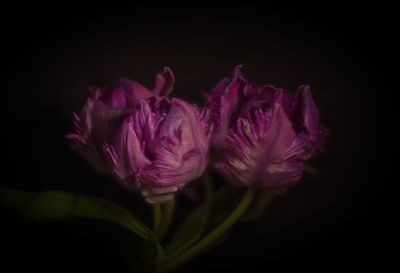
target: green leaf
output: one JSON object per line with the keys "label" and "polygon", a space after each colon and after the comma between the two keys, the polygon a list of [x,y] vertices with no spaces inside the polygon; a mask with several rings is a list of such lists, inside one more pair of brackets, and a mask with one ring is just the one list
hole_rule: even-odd
{"label": "green leaf", "polygon": [[[139,253],[138,257],[131,257],[135,267],[140,266],[146,266],[150,268],[156,267],[162,263],[164,256],[163,250],[152,231],[126,209],[119,205],[110,201],[95,197],[86,196],[81,194],[75,194],[59,191],[47,191],[36,193],[18,191],[0,186],[0,207],[27,220],[42,222],[66,220],[86,217],[98,219],[114,223],[127,229],[135,234],[144,240],[140,248],[133,252]],[[143,259],[148,265],[142,264]]]}
{"label": "green leaf", "polygon": [[264,189],[260,189],[260,191],[253,202],[248,209],[244,214],[241,219],[241,221],[245,223],[253,221],[259,218],[271,202],[273,198],[273,194],[269,191]]}
{"label": "green leaf", "polygon": [[115,223],[128,229],[144,239],[151,237],[152,232],[126,209],[116,204],[109,201],[94,197],[90,197],[79,194],[74,194],[58,191],[47,191],[36,193],[23,192],[1,187],[0,190],[0,204],[7,209],[16,213],[28,220],[41,221],[47,221],[64,220],[82,217],[90,217],[104,220]]}
{"label": "green leaf", "polygon": [[25,219],[39,222],[64,220],[87,217],[99,219],[113,223],[123,227],[129,230],[138,236],[150,242],[156,250],[154,259],[159,264],[163,258],[163,251],[156,238],[153,232],[149,229],[126,209],[121,206],[110,201],[95,197],[91,197],[80,194],[75,194],[59,191],[47,191],[36,193],[19,191],[3,187],[0,187],[0,206],[10,212],[18,215]]}
{"label": "green leaf", "polygon": [[186,219],[179,228],[165,251],[166,260],[170,260],[177,256],[195,243],[204,235],[217,226],[230,214],[244,194],[245,189],[226,185],[207,199],[192,212]]}

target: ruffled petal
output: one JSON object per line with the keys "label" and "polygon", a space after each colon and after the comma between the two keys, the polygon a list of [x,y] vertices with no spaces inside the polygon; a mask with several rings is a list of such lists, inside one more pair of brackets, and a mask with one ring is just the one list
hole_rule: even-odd
{"label": "ruffled petal", "polygon": [[175,82],[175,79],[173,74],[169,67],[165,67],[163,71],[164,72],[159,73],[156,75],[155,84],[153,91],[154,94],[160,96],[168,96],[170,92],[171,92]]}
{"label": "ruffled petal", "polygon": [[301,125],[310,135],[314,139],[316,139],[319,133],[319,113],[317,108],[312,98],[311,89],[309,85],[303,85],[299,87],[295,98],[296,102],[296,113],[298,116],[294,119],[300,121]]}
{"label": "ruffled petal", "polygon": [[269,164],[265,170],[265,175],[262,180],[263,187],[267,188],[273,191],[282,191],[291,186],[297,183],[300,179],[302,175],[303,169],[303,163],[299,161],[295,160],[285,160],[283,161]]}
{"label": "ruffled petal", "polygon": [[120,84],[121,88],[123,88],[125,92],[126,102],[126,106],[130,108],[135,108],[136,104],[139,99],[145,99],[154,96],[154,94],[145,87],[142,85],[134,81],[125,78],[121,78],[120,80]]}
{"label": "ruffled petal", "polygon": [[88,160],[91,165],[98,171],[102,172],[109,173],[109,170],[107,162],[103,154],[102,145],[111,134],[113,129],[119,123],[119,118],[124,114],[120,112],[118,114],[114,113],[111,108],[99,99],[103,96],[103,91],[99,89],[93,89],[91,95],[88,99],[79,116],[75,113],[74,118],[74,132],[65,136],[72,141],[73,148],[76,149],[79,154]]}
{"label": "ruffled petal", "polygon": [[121,185],[130,190],[139,190],[141,186],[140,176],[142,172],[151,166],[152,162],[147,158],[144,150],[143,141],[138,136],[134,128],[135,119],[130,115],[123,122],[120,128],[109,143],[104,144],[103,148],[114,173]]}
{"label": "ruffled petal", "polygon": [[120,87],[111,92],[109,99],[107,100],[107,104],[112,108],[125,108],[127,107],[126,98],[126,92],[124,88]]}
{"label": "ruffled petal", "polygon": [[232,117],[235,112],[239,112],[238,109],[241,97],[248,95],[252,92],[251,86],[243,76],[240,70],[241,66],[235,66],[232,77],[222,79],[213,89],[212,94],[206,95],[210,112],[211,119],[214,125],[214,130],[213,143],[215,147],[223,147],[225,138],[228,133]]}
{"label": "ruffled petal", "polygon": [[290,121],[283,108],[279,103],[275,103],[272,109],[266,112],[258,111],[252,118],[249,114],[247,117],[239,118],[235,129],[231,131],[227,139],[228,149],[224,150],[222,159],[216,165],[217,169],[225,175],[232,182],[241,185],[262,185],[265,187],[271,188],[274,181],[273,177],[276,176],[276,170],[268,166],[279,164],[284,161],[288,149],[296,136]]}
{"label": "ruffled petal", "polygon": [[156,186],[161,186],[184,184],[200,176],[206,167],[208,155],[208,139],[204,131],[204,125],[201,124],[200,114],[197,109],[183,101],[174,99],[169,110],[160,124],[156,135],[152,145],[154,158],[152,167],[146,171],[146,183]]}

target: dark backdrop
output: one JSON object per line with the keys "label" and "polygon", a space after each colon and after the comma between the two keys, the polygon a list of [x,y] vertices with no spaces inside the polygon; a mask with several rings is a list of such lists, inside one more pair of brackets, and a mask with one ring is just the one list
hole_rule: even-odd
{"label": "dark backdrop", "polygon": [[[271,84],[293,90],[302,83],[310,84],[323,121],[331,132],[325,152],[311,163],[320,171],[317,176],[305,175],[301,183],[276,199],[261,220],[251,224],[238,226],[226,242],[187,265],[181,272],[229,271],[234,272],[269,272],[277,270],[312,270],[323,272],[333,269],[384,267],[381,242],[385,235],[381,196],[388,182],[384,179],[385,167],[378,164],[389,161],[390,151],[383,152],[380,147],[391,140],[384,128],[386,121],[380,115],[390,104],[388,100],[391,88],[383,77],[390,62],[394,47],[386,34],[394,34],[395,18],[390,6],[329,4],[317,6],[289,5],[285,8],[263,5],[230,3],[225,5],[151,3],[117,7],[99,6],[83,7],[78,5],[52,6],[22,6],[3,9],[2,20],[2,66],[6,77],[3,83],[1,110],[2,131],[1,135],[2,173],[0,184],[24,190],[58,189],[94,194],[115,200],[136,210],[135,197],[121,189],[110,179],[96,173],[88,164],[69,149],[63,135],[72,128],[71,113],[81,108],[91,86],[116,85],[120,76],[125,76],[151,87],[155,73],[167,65],[175,72],[176,86],[173,95],[202,104],[201,90],[208,90],[221,78],[229,75],[236,64],[243,64],[244,75],[251,81]],[[97,221],[79,221],[41,225],[26,225],[4,217],[1,247],[3,251],[1,259],[15,271],[23,270],[66,271],[89,271],[124,272],[127,268],[110,249],[113,242],[127,240],[125,230]]]}

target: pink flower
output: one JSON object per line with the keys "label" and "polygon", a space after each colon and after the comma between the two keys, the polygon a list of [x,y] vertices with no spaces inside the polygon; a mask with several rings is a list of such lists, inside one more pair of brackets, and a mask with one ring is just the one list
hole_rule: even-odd
{"label": "pink flower", "polygon": [[300,86],[295,96],[282,89],[267,85],[257,85],[249,82],[242,76],[239,65],[234,70],[232,77],[221,80],[208,97],[208,104],[215,129],[213,139],[213,144],[221,155],[214,166],[232,183],[245,186],[258,185],[273,190],[282,190],[298,182],[302,174],[304,162],[321,150],[327,134],[327,130],[321,128],[319,121],[319,113],[312,99],[310,86]]}
{"label": "pink flower", "polygon": [[167,97],[172,89],[174,82],[174,75],[166,67],[162,73],[157,74],[155,86],[152,91],[133,81],[122,79],[118,88],[110,92],[96,88],[89,98],[80,115],[74,114],[75,132],[67,136],[73,143],[77,151],[91,163],[96,170],[114,175],[122,186],[129,189],[140,191],[149,203],[168,201],[182,187],[202,174],[208,162],[209,138],[209,131],[204,113],[194,106],[182,100],[174,98],[170,99]]}

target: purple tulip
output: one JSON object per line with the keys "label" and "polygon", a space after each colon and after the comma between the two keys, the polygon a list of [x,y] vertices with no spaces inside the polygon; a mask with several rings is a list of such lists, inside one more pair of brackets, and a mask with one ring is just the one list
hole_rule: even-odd
{"label": "purple tulip", "polygon": [[209,131],[205,113],[190,104],[179,99],[167,97],[171,90],[174,83],[173,73],[167,68],[157,75],[155,86],[152,91],[133,81],[122,79],[118,88],[110,92],[99,89],[94,90],[89,98],[80,115],[74,114],[75,132],[67,136],[73,143],[77,151],[84,157],[99,171],[114,175],[122,186],[131,190],[139,190],[149,203],[163,202],[172,198],[175,192],[189,182],[200,176],[207,165],[209,145]]}
{"label": "purple tulip", "polygon": [[234,184],[247,186],[258,185],[274,191],[280,191],[285,189],[289,186],[298,182],[302,174],[305,161],[321,150],[327,134],[327,130],[320,127],[319,114],[312,98],[310,87],[305,85],[300,86],[295,96],[281,89],[266,85],[257,85],[249,82],[241,75],[240,66],[236,66],[232,78],[225,78],[214,88],[212,93],[207,96],[210,113],[214,126],[213,145],[220,152],[220,156],[215,165],[218,171]]}

